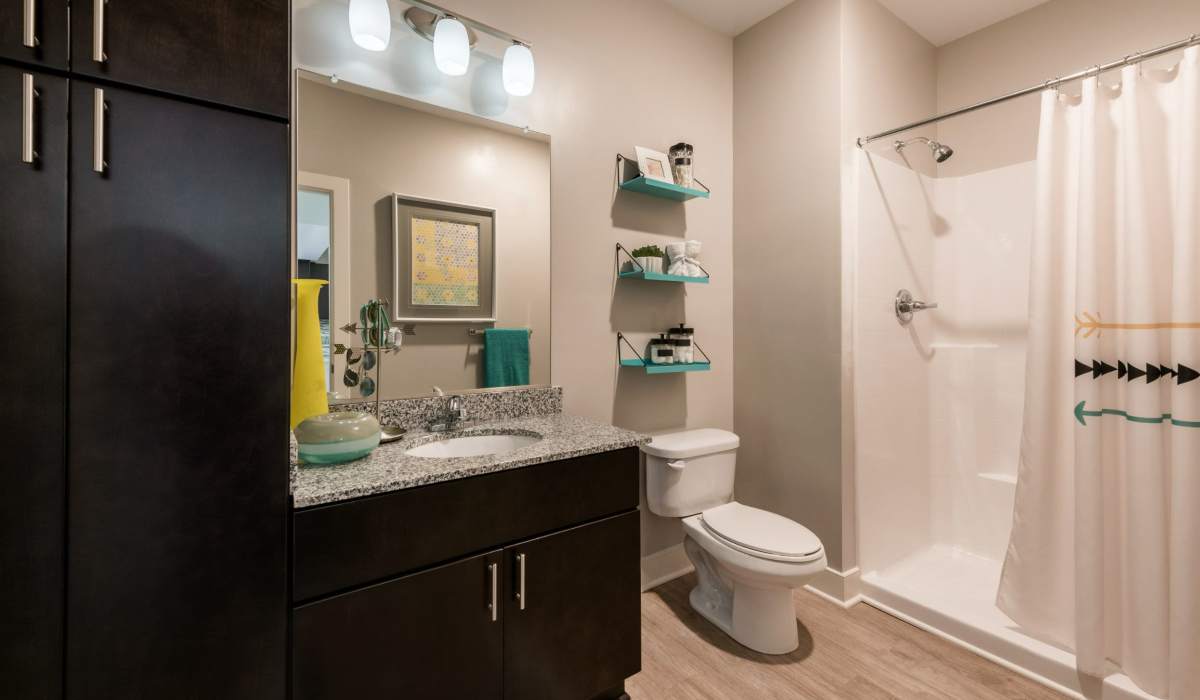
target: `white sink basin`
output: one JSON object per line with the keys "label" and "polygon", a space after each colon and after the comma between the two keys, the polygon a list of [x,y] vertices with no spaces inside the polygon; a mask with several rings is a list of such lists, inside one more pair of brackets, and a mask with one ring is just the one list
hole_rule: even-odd
{"label": "white sink basin", "polygon": [[477,435],[456,437],[423,444],[405,451],[410,456],[430,458],[456,458],[489,455],[502,455],[539,442],[541,437],[530,435],[505,434],[503,435]]}

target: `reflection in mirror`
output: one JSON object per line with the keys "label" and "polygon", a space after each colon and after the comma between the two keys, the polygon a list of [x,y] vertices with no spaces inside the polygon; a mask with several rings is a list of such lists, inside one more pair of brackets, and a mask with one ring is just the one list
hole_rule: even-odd
{"label": "reflection in mirror", "polygon": [[[331,399],[349,401],[429,395],[435,386],[448,392],[550,382],[550,191],[548,138],[493,122],[301,71],[297,83],[297,276],[330,280],[321,308]],[[412,334],[393,333],[400,351],[372,354],[373,368],[364,369],[361,307],[374,300],[387,301],[386,324]]]}
{"label": "reflection in mirror", "polygon": [[[296,278],[330,280],[329,267],[331,258],[332,212],[332,192],[308,188],[300,181],[297,189],[296,240]],[[331,388],[330,376],[331,366],[329,295],[326,287],[320,291],[318,305],[324,362],[326,367],[326,390]]]}

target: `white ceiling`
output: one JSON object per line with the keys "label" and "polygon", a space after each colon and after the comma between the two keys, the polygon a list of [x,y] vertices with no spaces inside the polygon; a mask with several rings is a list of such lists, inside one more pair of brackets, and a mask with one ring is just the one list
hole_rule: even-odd
{"label": "white ceiling", "polygon": [[[1049,0],[880,0],[878,1],[934,45],[939,46],[1044,3]],[[664,0],[681,12],[722,33],[735,36],[789,4],[793,0]]]}
{"label": "white ceiling", "polygon": [[990,25],[1021,13],[1048,1],[1047,0],[880,0],[878,1],[934,45],[941,46]]}
{"label": "white ceiling", "polygon": [[730,36],[737,35],[790,3],[793,0],[664,0],[684,14],[685,14],[713,29]]}

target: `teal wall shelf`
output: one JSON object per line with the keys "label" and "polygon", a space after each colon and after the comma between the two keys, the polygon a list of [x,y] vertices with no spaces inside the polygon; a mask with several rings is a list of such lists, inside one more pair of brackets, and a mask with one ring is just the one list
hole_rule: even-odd
{"label": "teal wall shelf", "polygon": [[637,279],[657,282],[690,283],[708,284],[710,277],[703,267],[699,268],[706,274],[702,276],[692,276],[674,275],[658,272],[645,271],[642,266],[622,244],[616,243],[616,258],[618,269],[622,265],[621,254],[624,253],[629,263],[635,269],[624,271],[618,271],[618,277],[626,279]]}
{"label": "teal wall shelf", "polygon": [[637,359],[621,359],[621,366],[626,367],[641,368],[648,374],[662,374],[703,371],[708,371],[712,364],[708,362],[698,363],[661,364],[645,363],[641,360]]}
{"label": "teal wall shelf", "polygon": [[636,270],[619,273],[619,277],[627,279],[640,279],[649,281],[664,282],[671,282],[694,283],[705,284],[709,283],[709,276],[699,277],[685,276]]}
{"label": "teal wall shelf", "polygon": [[686,188],[674,184],[639,176],[639,177],[620,183],[620,188],[624,190],[681,202],[697,198],[702,198],[706,199],[710,197],[710,193],[706,191]]}
{"label": "teal wall shelf", "polygon": [[636,160],[627,158],[617,153],[617,181],[620,189],[679,202],[686,201],[697,198],[706,199],[710,197],[710,191],[701,181],[694,181],[704,189],[687,188],[675,184],[644,177],[638,168]]}
{"label": "teal wall shelf", "polygon": [[[707,371],[711,369],[711,360],[699,345],[693,341],[695,350],[704,358],[704,362],[657,364],[642,359],[641,354],[629,341],[623,333],[617,332],[617,354],[619,366],[641,369],[649,375]],[[626,358],[622,356],[622,343],[637,357],[633,358]]]}

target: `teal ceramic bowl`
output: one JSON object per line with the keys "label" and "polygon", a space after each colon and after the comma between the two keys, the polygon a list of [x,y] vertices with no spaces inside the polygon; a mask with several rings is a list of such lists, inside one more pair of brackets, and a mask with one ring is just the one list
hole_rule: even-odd
{"label": "teal ceramic bowl", "polygon": [[309,418],[299,424],[294,431],[298,446],[298,456],[303,463],[324,465],[344,463],[365,457],[380,444],[380,425],[372,415],[360,412],[335,412]]}

